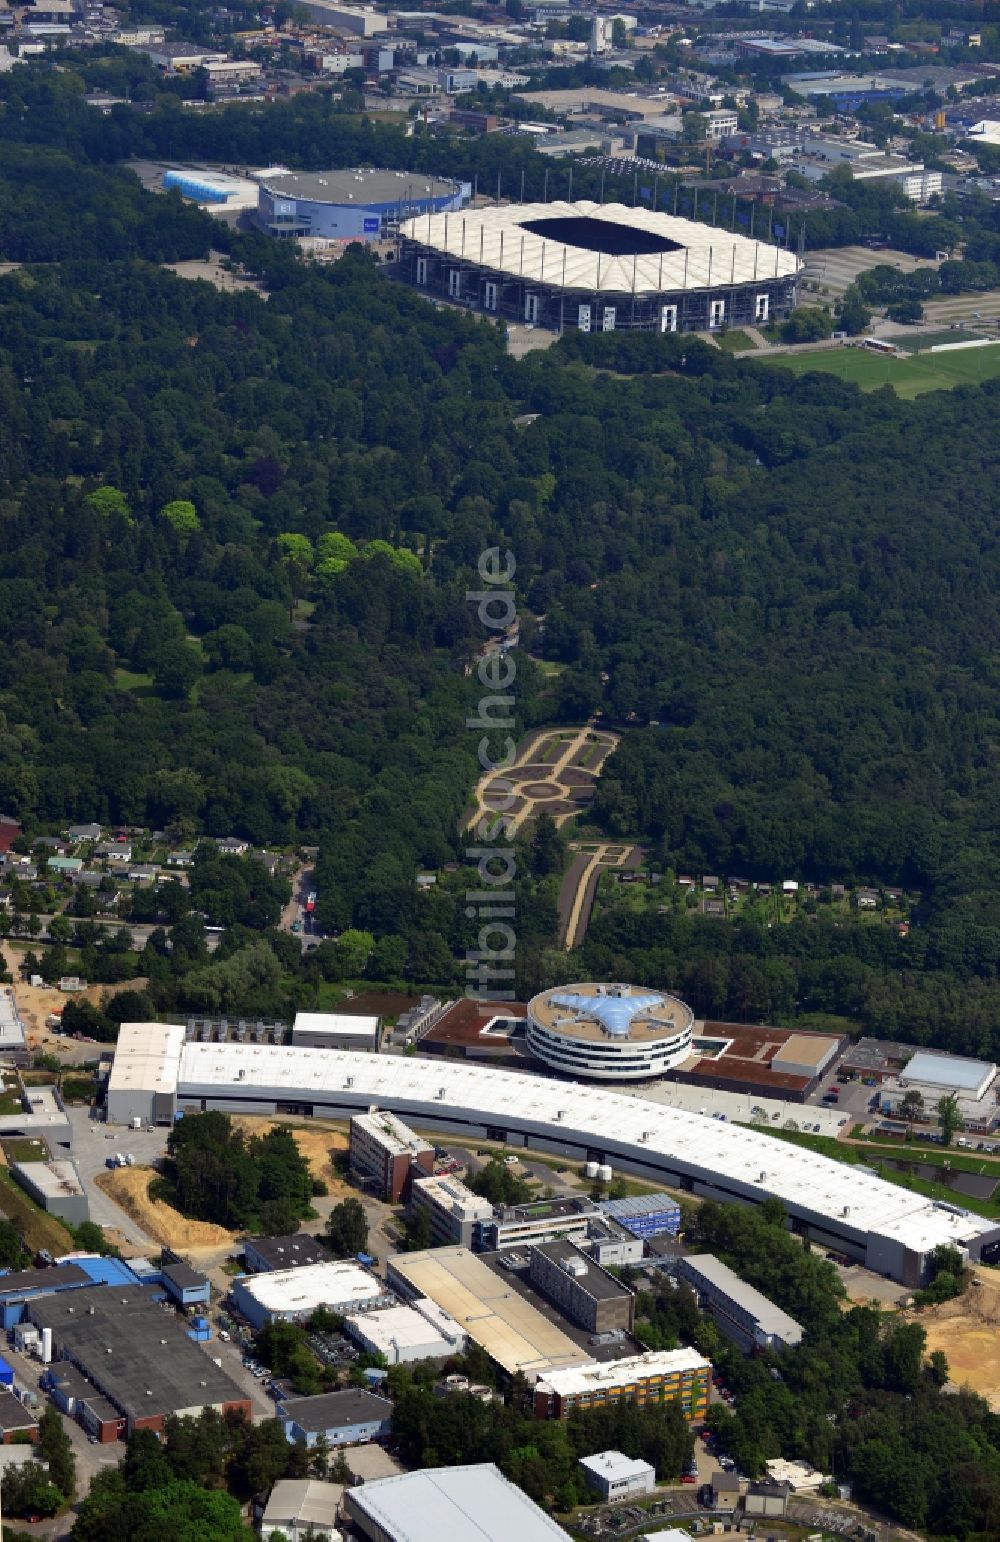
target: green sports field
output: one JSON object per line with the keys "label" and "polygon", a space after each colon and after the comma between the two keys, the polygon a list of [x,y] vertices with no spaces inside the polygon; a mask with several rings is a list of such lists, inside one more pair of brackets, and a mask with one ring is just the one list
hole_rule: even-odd
{"label": "green sports field", "polygon": [[890,384],[900,398],[912,398],[929,391],[977,383],[1000,376],[1000,345],[941,353],[926,353],[906,358],[881,355],[858,348],[839,348],[778,357],[764,361],[773,367],[787,368],[798,375],[818,371],[833,374],[869,392]]}

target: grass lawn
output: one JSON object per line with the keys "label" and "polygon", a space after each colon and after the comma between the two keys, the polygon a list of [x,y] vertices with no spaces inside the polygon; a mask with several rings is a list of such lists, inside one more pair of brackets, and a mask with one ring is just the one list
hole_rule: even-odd
{"label": "grass lawn", "polygon": [[975,384],[1000,375],[1000,346],[900,358],[875,354],[859,348],[842,348],[783,356],[765,361],[771,366],[786,368],[799,375],[818,371],[832,374],[869,392],[890,384],[900,398],[910,399],[930,391]]}
{"label": "grass lawn", "polygon": [[19,1093],[16,1088],[5,1084],[0,1095],[0,1114],[21,1114],[25,1110]]}
{"label": "grass lawn", "polygon": [[18,1162],[46,1161],[49,1156],[48,1149],[42,1140],[18,1137],[3,1140],[0,1144],[7,1159],[8,1165]]}
{"label": "grass lawn", "polygon": [[120,668],[116,668],[114,672],[115,685],[119,689],[146,696],[151,696],[155,694],[152,676],[148,673],[131,671]]}
{"label": "grass lawn", "polygon": [[24,1190],[20,1188],[7,1170],[0,1167],[0,1212],[17,1225],[30,1248],[37,1250],[46,1249],[56,1255],[67,1252],[73,1246],[70,1234],[60,1222],[32,1202]]}
{"label": "grass lawn", "polygon": [[990,1217],[1000,1217],[1000,1203],[995,1197],[989,1200],[973,1198],[952,1187],[945,1181],[940,1183],[887,1167],[884,1161],[904,1161],[940,1167],[950,1159],[953,1170],[996,1173],[1000,1180],[1000,1164],[986,1162],[980,1157],[972,1160],[964,1153],[944,1153],[939,1149],[933,1153],[912,1145],[889,1146],[849,1145],[830,1137],[772,1128],[768,1131],[772,1136],[807,1148],[848,1165],[864,1165],[876,1171],[886,1181],[933,1199],[960,1205],[978,1214]]}
{"label": "grass lawn", "polygon": [[716,334],[715,339],[721,351],[731,354],[755,351],[757,346],[745,332],[739,329]]}

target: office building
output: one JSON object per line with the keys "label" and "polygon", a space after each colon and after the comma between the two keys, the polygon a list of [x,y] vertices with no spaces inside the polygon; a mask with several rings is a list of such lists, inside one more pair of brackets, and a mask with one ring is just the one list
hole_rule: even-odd
{"label": "office building", "polygon": [[481,1228],[493,1220],[493,1208],[489,1201],[476,1194],[456,1178],[431,1176],[412,1180],[410,1194],[410,1209],[414,1216],[426,1216],[430,1231],[430,1237],[433,1242],[456,1243],[466,1247],[472,1247]]}
{"label": "office building", "polygon": [[678,1259],[676,1265],[677,1278],[693,1287],[703,1308],[709,1311],[722,1332],[746,1352],[764,1349],[779,1351],[798,1345],[804,1335],[801,1325],[756,1289],[748,1284],[714,1255],[697,1255]]}
{"label": "office building", "polygon": [[530,1250],[530,1281],[571,1320],[592,1333],[620,1331],[629,1332],[633,1326],[635,1299],[632,1292],[566,1238],[559,1238]]}
{"label": "office building", "polygon": [[673,1401],[678,1401],[685,1416],[692,1424],[700,1421],[707,1413],[711,1364],[692,1348],[646,1353],[606,1363],[591,1362],[545,1373],[534,1385],[534,1409],[537,1418],[566,1418],[573,1410],[608,1406],[624,1399],[645,1407]]}
{"label": "office building", "polygon": [[408,1195],[412,1177],[432,1175],[434,1166],[434,1145],[418,1135],[392,1113],[377,1111],[350,1119],[349,1165],[353,1174],[375,1179],[381,1197],[391,1203],[398,1203]]}
{"label": "office building", "polygon": [[588,1198],[574,1196],[549,1200],[538,1200],[516,1205],[496,1207],[491,1217],[483,1221],[479,1229],[479,1249],[486,1252],[536,1245],[563,1235],[576,1241],[586,1237],[590,1223],[601,1218],[600,1208]]}
{"label": "office building", "polygon": [[[551,1068],[586,1078],[627,1081],[659,1076],[686,1058],[691,1045],[693,1014],[685,1002],[661,992],[646,992],[621,984],[581,983],[545,990],[528,1003],[527,1048]],[[577,226],[594,226],[599,233],[604,218],[555,219],[539,223],[556,227],[551,233],[557,241],[563,226],[567,242],[573,237]],[[628,235],[623,225],[608,225],[609,240]],[[588,234],[584,230],[578,238],[581,246]]]}

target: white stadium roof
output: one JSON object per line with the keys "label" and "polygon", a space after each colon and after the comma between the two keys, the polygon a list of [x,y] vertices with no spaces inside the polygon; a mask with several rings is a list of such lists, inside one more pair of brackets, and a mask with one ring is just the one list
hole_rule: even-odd
{"label": "white stadium roof", "polygon": [[395,1110],[419,1127],[422,1113],[433,1122],[460,1118],[474,1124],[545,1133],[553,1140],[602,1149],[608,1160],[632,1158],[651,1167],[672,1167],[749,1199],[775,1195],[795,1212],[830,1219],[833,1231],[875,1235],[921,1255],[944,1243],[961,1245],[995,1228],[991,1221],[889,1183],[862,1166],[848,1166],[768,1134],[654,1102],[641,1095],[461,1062],[368,1054],[354,1051],[188,1042],[181,1052],[178,1081],[179,1098],[239,1103],[294,1102],[362,1109],[372,1105]]}
{"label": "white stadium roof", "polygon": [[[795,276],[804,265],[793,252],[745,236],[649,209],[583,201],[508,205],[418,217],[402,222],[403,235],[429,249],[516,278],[582,292],[645,295],[739,285]],[[596,223],[610,224],[609,247],[628,245],[627,231],[643,233],[645,253],[598,251],[570,241],[586,220],[594,236]],[[556,229],[560,220],[574,222],[565,227],[566,239],[560,239]],[[544,235],[524,228],[530,224],[543,224]],[[666,249],[648,250],[661,242]]]}

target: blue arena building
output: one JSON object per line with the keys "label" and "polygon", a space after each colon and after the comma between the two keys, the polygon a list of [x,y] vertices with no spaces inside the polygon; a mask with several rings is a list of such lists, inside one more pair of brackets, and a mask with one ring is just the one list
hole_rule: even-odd
{"label": "blue arena building", "polygon": [[255,224],[265,233],[280,238],[317,237],[342,241],[374,241],[395,234],[402,219],[460,209],[470,199],[470,185],[411,172],[364,169],[345,169],[320,172],[282,171],[261,180]]}

